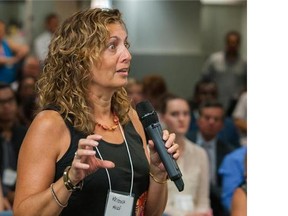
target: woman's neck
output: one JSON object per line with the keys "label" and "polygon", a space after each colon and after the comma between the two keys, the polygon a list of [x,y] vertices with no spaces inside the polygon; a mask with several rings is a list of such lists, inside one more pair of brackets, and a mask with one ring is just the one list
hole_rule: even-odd
{"label": "woman's neck", "polygon": [[[112,95],[114,94],[100,94],[99,91],[91,91],[94,93],[91,93],[90,97],[92,105],[93,105],[94,111],[95,116],[106,116],[110,114],[111,114],[111,105]],[[93,92],[98,92],[98,94],[97,94]]]}

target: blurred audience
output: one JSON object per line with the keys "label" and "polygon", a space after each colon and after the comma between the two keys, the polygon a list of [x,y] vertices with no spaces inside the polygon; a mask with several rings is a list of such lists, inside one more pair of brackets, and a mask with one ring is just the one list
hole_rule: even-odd
{"label": "blurred audience", "polygon": [[125,88],[127,92],[128,97],[131,99],[131,104],[135,109],[136,104],[143,100],[143,85],[141,81],[137,80],[134,78],[129,78],[128,81],[128,83]]}
{"label": "blurred audience", "polygon": [[196,143],[206,150],[209,159],[210,187],[210,200],[212,209],[215,216],[222,216],[226,214],[221,203],[221,188],[222,184],[221,181],[221,177],[217,172],[223,159],[226,155],[232,151],[231,146],[227,144],[222,142],[217,136],[219,132],[223,127],[224,115],[224,109],[221,103],[214,101],[207,101],[202,103],[199,108],[199,118],[197,119],[198,131],[194,131],[189,137],[192,141]]}
{"label": "blurred audience", "polygon": [[4,196],[9,200],[11,206],[13,205],[17,172],[17,163],[19,150],[27,130],[25,126],[19,124],[17,118],[17,106],[16,97],[14,92],[9,84],[4,83],[0,83],[0,171],[2,182]]}
{"label": "blurred audience", "polygon": [[[235,100],[237,101],[241,91],[246,88],[247,84],[247,65],[246,61],[241,56],[239,51],[240,47],[241,37],[239,32],[235,31],[229,31],[225,37],[225,50],[214,53],[211,54],[205,63],[203,67],[203,77],[213,80],[217,83],[219,96],[219,101],[223,104],[225,111],[230,110],[230,106],[234,106]],[[229,111],[227,114],[230,115]]]}
{"label": "blurred audience", "polygon": [[188,101],[180,97],[167,93],[161,98],[160,117],[161,121],[165,124],[168,130],[176,134],[176,141],[179,146],[180,156],[177,162],[182,173],[185,184],[184,189],[180,194],[173,182],[169,181],[168,184],[168,191],[169,195],[165,211],[165,214],[171,216],[211,216],[212,212],[210,207],[209,192],[209,171],[208,158],[206,153],[203,149],[187,139],[185,135],[188,129],[189,123],[191,119],[190,116],[190,111]]}
{"label": "blurred audience", "polygon": [[31,76],[35,78],[36,80],[40,75],[42,69],[41,68],[41,67],[39,59],[36,56],[30,55],[26,57],[24,61],[21,74],[21,78],[28,76]]}
{"label": "blurred audience", "polygon": [[27,55],[29,56],[26,56],[21,67],[19,71],[18,79],[14,82],[11,85],[14,91],[17,91],[19,87],[19,82],[26,77],[32,77],[37,80],[41,72],[41,67],[40,62],[38,58],[32,55]]}
{"label": "blurred audience", "polygon": [[[199,106],[206,101],[218,100],[218,91],[217,84],[213,81],[205,79],[200,79],[196,84],[194,89],[194,93],[192,98],[189,102],[192,113],[191,115],[192,119],[189,128],[188,135],[186,136],[190,137],[190,134],[196,133],[194,132],[198,130],[197,120],[199,117]],[[237,128],[234,123],[233,119],[230,117],[225,116],[224,121],[223,127],[222,128],[218,134],[218,139],[222,141],[224,143],[231,146],[234,149],[240,147],[240,134]]]}
{"label": "blurred audience", "polygon": [[13,82],[17,79],[17,72],[19,68],[20,66],[21,68],[21,62],[26,55],[27,55],[29,51],[29,47],[28,46],[24,44],[16,43],[12,40],[5,37],[6,35],[6,25],[1,19],[0,22],[0,82],[4,82],[9,84]]}
{"label": "blurred audience", "polygon": [[46,16],[44,21],[45,27],[45,31],[43,32],[35,39],[34,44],[34,52],[41,63],[41,65],[43,64],[46,57],[48,53],[48,47],[50,43],[52,35],[55,32],[59,25],[59,19],[58,15],[54,13],[51,13]]}
{"label": "blurred audience", "polygon": [[147,75],[143,77],[142,81],[143,85],[143,98],[150,101],[156,111],[159,111],[160,107],[160,99],[164,94],[168,92],[167,84],[166,83],[164,78],[160,75],[156,75],[150,74],[152,75]]}
{"label": "blurred audience", "polygon": [[222,203],[224,207],[226,212],[229,213],[231,212],[231,204],[233,193],[234,193],[236,188],[245,180],[245,164],[244,164],[246,153],[247,155],[247,147],[243,146],[226,155],[218,171],[219,175],[222,177],[222,196],[221,194]]}

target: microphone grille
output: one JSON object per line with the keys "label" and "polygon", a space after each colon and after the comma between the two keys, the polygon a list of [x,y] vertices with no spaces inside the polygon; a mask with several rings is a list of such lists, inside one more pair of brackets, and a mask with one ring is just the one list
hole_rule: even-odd
{"label": "microphone grille", "polygon": [[149,101],[142,101],[136,105],[136,111],[143,126],[145,128],[152,124],[157,123],[159,122],[158,117],[158,116],[152,105]]}
{"label": "microphone grille", "polygon": [[149,101],[142,101],[137,104],[136,105],[136,111],[139,117],[142,118],[148,113],[152,113],[154,110],[153,106],[152,105]]}

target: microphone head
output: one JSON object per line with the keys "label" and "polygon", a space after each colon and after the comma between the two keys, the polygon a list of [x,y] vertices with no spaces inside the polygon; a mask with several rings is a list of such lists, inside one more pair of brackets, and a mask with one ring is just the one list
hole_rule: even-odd
{"label": "microphone head", "polygon": [[136,104],[136,111],[142,124],[144,127],[145,128],[150,125],[155,123],[159,122],[157,114],[152,105],[149,101],[143,101]]}

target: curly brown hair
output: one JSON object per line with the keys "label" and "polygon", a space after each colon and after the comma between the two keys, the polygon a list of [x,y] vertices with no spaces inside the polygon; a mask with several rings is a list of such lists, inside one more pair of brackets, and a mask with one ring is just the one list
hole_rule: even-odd
{"label": "curly brown hair", "polygon": [[[85,133],[90,134],[94,131],[95,125],[95,121],[92,117],[93,110],[93,106],[88,97],[88,87],[92,79],[91,66],[100,61],[100,56],[105,47],[109,37],[109,32],[106,26],[113,23],[120,23],[126,28],[124,22],[118,9],[87,9],[76,13],[62,23],[53,36],[49,47],[49,51],[45,62],[43,71],[39,79],[36,84],[37,91],[39,98],[39,112],[50,105],[57,107],[60,114],[73,125],[76,129]],[[111,111],[117,114],[122,125],[129,121],[128,113],[130,108],[130,104],[124,86],[112,95],[111,107]]]}

